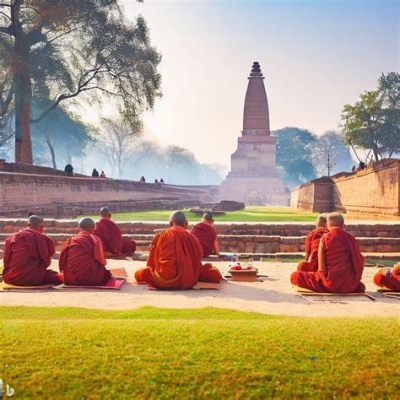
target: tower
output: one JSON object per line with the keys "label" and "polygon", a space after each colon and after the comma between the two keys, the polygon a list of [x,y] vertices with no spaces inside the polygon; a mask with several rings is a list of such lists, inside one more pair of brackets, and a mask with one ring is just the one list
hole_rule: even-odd
{"label": "tower", "polygon": [[249,76],[244,105],[242,134],[238,139],[237,150],[231,155],[231,170],[226,179],[220,186],[219,195],[220,200],[232,200],[241,201],[251,205],[288,205],[290,195],[283,183],[276,165],[276,138],[270,135],[269,114],[268,100],[264,84],[264,77],[258,62],[254,62]]}

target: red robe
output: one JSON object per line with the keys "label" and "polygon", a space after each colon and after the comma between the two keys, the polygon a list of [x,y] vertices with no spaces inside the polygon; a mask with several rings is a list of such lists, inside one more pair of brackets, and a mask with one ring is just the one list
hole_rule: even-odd
{"label": "red robe", "polygon": [[306,260],[299,263],[297,269],[297,271],[313,272],[317,272],[318,268],[318,249],[320,240],[324,234],[328,232],[327,228],[323,227],[315,229],[309,233],[305,241],[305,256]]}
{"label": "red robe", "polygon": [[203,257],[207,257],[210,255],[214,254],[215,249],[214,248],[215,240],[217,239],[217,235],[216,231],[214,227],[206,223],[201,222],[193,226],[191,233],[198,239],[202,247],[203,251],[202,253]]}
{"label": "red robe", "polygon": [[81,232],[74,237],[67,240],[64,244],[61,250],[59,262],[60,270],[64,272],[64,281],[66,285],[98,286],[103,285],[110,279],[111,273],[105,268],[106,262],[101,241],[98,237],[87,232]]}
{"label": "red robe", "polygon": [[202,249],[198,240],[189,232],[182,227],[172,227],[156,235],[152,243],[146,268],[139,270],[135,273],[135,278],[138,283],[147,283],[155,287],[162,289],[191,289],[201,278],[205,281],[218,283],[222,278],[220,272],[209,264],[203,267],[201,263],[202,253]]}
{"label": "red robe", "polygon": [[132,256],[136,249],[136,243],[129,239],[122,237],[122,233],[119,227],[111,220],[107,218],[101,218],[99,222],[96,223],[94,234],[100,238],[103,246],[104,252],[113,254],[114,255],[119,255]]}
{"label": "red robe", "polygon": [[400,274],[399,272],[394,274],[395,273],[390,272],[389,276],[383,274],[379,272],[374,276],[374,283],[379,286],[385,289],[388,289],[395,292],[400,292]]}
{"label": "red robe", "polygon": [[291,277],[291,281],[293,285],[319,292],[344,293],[361,292],[365,292],[365,287],[361,282],[364,265],[364,259],[360,252],[359,246],[357,241],[351,234],[340,228],[333,228],[327,234],[323,236],[321,240],[325,246],[325,260],[326,272],[319,271],[315,272],[308,272],[298,271],[293,273]]}
{"label": "red robe", "polygon": [[51,258],[55,252],[55,246],[54,241],[45,235],[37,231],[28,228],[12,235],[6,239],[4,257],[4,282],[19,286],[33,286],[51,284],[58,284],[62,283],[62,275],[47,269],[51,263]]}

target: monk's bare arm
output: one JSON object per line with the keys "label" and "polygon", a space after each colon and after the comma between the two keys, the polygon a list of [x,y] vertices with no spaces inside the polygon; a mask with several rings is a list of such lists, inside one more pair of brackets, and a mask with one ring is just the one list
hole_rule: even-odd
{"label": "monk's bare arm", "polygon": [[219,246],[218,239],[215,239],[214,244],[214,252],[216,255],[220,255],[220,251]]}
{"label": "monk's bare arm", "polygon": [[318,271],[325,273],[326,269],[325,260],[325,246],[324,241],[325,240],[321,239],[319,244],[318,251]]}

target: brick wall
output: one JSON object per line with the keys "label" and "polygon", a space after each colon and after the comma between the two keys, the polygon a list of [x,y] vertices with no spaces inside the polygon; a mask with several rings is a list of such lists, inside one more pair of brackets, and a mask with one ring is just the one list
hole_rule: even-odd
{"label": "brick wall", "polygon": [[354,216],[378,218],[392,217],[396,218],[400,217],[400,160],[388,159],[375,164],[366,169],[353,174],[346,173],[337,175],[331,178],[322,178],[307,183],[297,188],[292,191],[291,202],[291,207],[304,211],[308,211],[325,212],[335,210],[347,213]]}
{"label": "brick wall", "polygon": [[[206,190],[165,185],[157,185],[150,183],[144,183],[120,180],[92,178],[88,177],[74,177],[17,173],[9,172],[0,172],[0,215],[19,215],[23,215],[26,210],[41,208],[45,210],[56,210],[55,214],[61,216],[76,208],[93,205],[97,208],[99,204],[106,202],[118,202],[120,206],[119,210],[125,206],[131,207],[133,202],[164,201],[209,201],[209,192]],[[90,211],[86,207],[85,212]]]}

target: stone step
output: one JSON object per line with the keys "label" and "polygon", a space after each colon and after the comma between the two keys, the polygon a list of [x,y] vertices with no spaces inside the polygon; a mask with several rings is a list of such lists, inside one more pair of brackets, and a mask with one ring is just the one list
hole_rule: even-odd
{"label": "stone step", "polygon": [[[218,234],[223,235],[272,235],[286,237],[301,237],[307,235],[310,230],[314,228],[313,224],[305,223],[224,223],[215,224]],[[345,225],[348,231],[358,237],[371,237],[394,238],[400,237],[400,224],[390,223],[373,223],[363,224],[351,224]],[[165,222],[117,222],[124,234],[154,234],[155,231],[167,228],[168,224]],[[48,233],[58,233],[75,234],[77,231],[77,220],[61,220],[49,219],[45,221],[45,231]],[[27,219],[0,219],[0,232],[8,233],[15,232],[26,227]]]}

